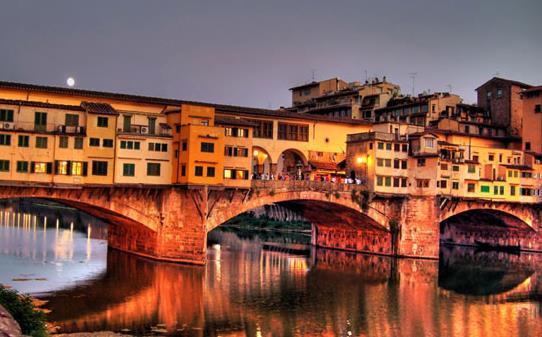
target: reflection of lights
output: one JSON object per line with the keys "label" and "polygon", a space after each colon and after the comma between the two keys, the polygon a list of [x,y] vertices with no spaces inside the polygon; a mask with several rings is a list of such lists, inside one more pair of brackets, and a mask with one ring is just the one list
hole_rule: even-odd
{"label": "reflection of lights", "polygon": [[258,150],[254,150],[253,153],[254,156],[258,156],[259,152]]}
{"label": "reflection of lights", "polygon": [[362,164],[366,162],[366,161],[365,157],[361,156],[359,156],[356,158],[356,162],[359,164]]}
{"label": "reflection of lights", "polygon": [[216,250],[220,250],[221,249],[221,245],[219,244],[214,244],[213,243],[212,248]]}

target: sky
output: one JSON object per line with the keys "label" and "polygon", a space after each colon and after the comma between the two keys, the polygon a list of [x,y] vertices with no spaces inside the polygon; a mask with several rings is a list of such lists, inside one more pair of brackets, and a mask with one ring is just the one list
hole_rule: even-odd
{"label": "sky", "polygon": [[267,108],[291,105],[290,87],[316,80],[338,77],[350,82],[378,76],[400,85],[404,93],[412,93],[412,74],[416,72],[413,91],[454,91],[470,103],[476,100],[474,89],[495,75],[536,85],[542,84],[542,0],[372,0],[265,0],[97,0],[89,1],[67,0],[0,0],[0,80],[60,86],[66,86],[66,78],[75,77],[77,88],[117,92]]}

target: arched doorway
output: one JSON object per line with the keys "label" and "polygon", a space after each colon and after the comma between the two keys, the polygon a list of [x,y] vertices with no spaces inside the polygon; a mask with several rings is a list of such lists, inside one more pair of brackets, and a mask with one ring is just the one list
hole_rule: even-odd
{"label": "arched doorway", "polygon": [[254,177],[252,178],[259,178],[265,175],[270,176],[272,172],[272,165],[271,158],[268,152],[264,149],[260,147],[254,146],[252,153],[252,165]]}
{"label": "arched doorway", "polygon": [[287,179],[298,180],[303,180],[308,173],[308,169],[307,160],[304,154],[297,150],[293,149],[289,149],[282,152],[278,159],[277,164],[277,168],[276,172],[278,177],[283,177]]}

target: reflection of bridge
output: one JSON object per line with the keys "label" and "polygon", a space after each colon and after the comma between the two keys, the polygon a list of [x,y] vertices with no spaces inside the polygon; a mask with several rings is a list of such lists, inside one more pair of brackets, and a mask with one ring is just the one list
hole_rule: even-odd
{"label": "reflection of bridge", "polygon": [[[55,200],[82,210],[110,223],[109,244],[115,248],[159,259],[203,264],[206,257],[206,236],[208,232],[226,221],[246,211],[269,204],[279,203],[285,207],[294,209],[313,224],[313,242],[319,246],[349,250],[417,257],[438,258],[440,230],[441,221],[444,229],[455,228],[442,234],[445,238],[519,245],[530,250],[542,251],[542,243],[539,231],[541,214],[537,206],[479,200],[461,200],[441,201],[434,197],[422,196],[392,196],[372,195],[366,191],[364,186],[301,181],[253,181],[251,189],[212,188],[208,186],[188,188],[165,186],[110,186],[106,187],[68,186],[36,186],[14,185],[1,187],[0,198],[36,197]],[[472,219],[493,221],[498,220],[497,226],[501,232],[512,235],[495,235],[496,231],[489,230],[482,236],[484,227],[477,223],[472,223]],[[453,227],[457,221],[461,226]]]}
{"label": "reflection of bridge", "polygon": [[[93,331],[106,328],[116,330],[127,328],[137,332],[143,326],[163,324],[170,332],[184,326],[195,335],[215,336],[217,331],[241,331],[257,325],[274,335],[288,335],[301,328],[306,334],[343,335],[344,323],[350,319],[352,330],[365,333],[401,329],[407,335],[438,335],[453,328],[459,335],[481,328],[476,320],[477,315],[490,323],[485,328],[517,323],[511,310],[495,313],[498,307],[477,305],[488,301],[506,301],[522,291],[542,292],[542,283],[535,273],[522,279],[513,275],[519,270],[539,270],[542,258],[535,255],[514,257],[460,250],[444,251],[440,268],[437,262],[411,259],[392,259],[384,256],[357,254],[332,250],[319,249],[312,252],[309,262],[302,263],[301,258],[273,252],[245,251],[228,258],[218,258],[204,270],[196,267],[159,263],[114,251],[109,252],[106,275],[87,284],[62,291],[49,298],[48,307],[54,309],[49,319],[62,326],[64,331]],[[485,285],[492,284],[492,291],[478,301],[464,301],[462,283],[464,279],[473,280],[481,274],[486,276]],[[449,321],[449,312],[460,312],[469,311],[469,319]],[[287,316],[275,309],[289,307]],[[412,310],[396,311],[400,306],[406,306]],[[477,263],[477,268],[463,268]],[[467,291],[466,295],[481,295]],[[448,289],[437,291],[437,286]],[[487,315],[489,309],[494,315]]]}

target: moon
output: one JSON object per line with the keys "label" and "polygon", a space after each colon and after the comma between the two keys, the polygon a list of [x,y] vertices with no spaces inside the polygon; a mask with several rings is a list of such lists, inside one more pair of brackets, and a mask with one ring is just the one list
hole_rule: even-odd
{"label": "moon", "polygon": [[66,82],[69,87],[73,87],[75,84],[75,79],[72,77],[68,77],[66,81]]}

